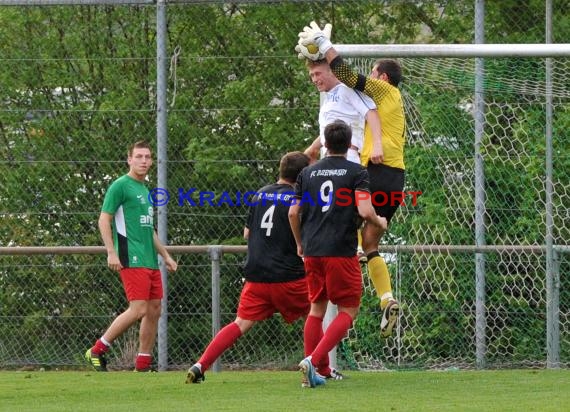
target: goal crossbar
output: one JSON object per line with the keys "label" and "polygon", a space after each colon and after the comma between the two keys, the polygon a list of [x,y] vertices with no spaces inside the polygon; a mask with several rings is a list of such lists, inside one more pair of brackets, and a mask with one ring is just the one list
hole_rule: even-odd
{"label": "goal crossbar", "polygon": [[335,49],[344,57],[445,57],[456,58],[479,57],[570,57],[570,43],[544,44],[530,44],[390,44],[386,45],[356,44],[334,45]]}

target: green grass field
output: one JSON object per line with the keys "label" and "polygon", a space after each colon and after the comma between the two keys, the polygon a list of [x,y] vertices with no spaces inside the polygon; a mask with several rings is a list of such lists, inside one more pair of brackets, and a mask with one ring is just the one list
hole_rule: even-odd
{"label": "green grass field", "polygon": [[171,372],[139,374],[128,372],[99,373],[87,371],[70,372],[52,371],[0,372],[0,411],[188,411],[192,410],[207,411],[420,411],[570,411],[570,370],[502,370],[498,371],[462,371],[348,372],[348,378],[313,389],[301,389],[299,372],[273,372],[263,371],[207,373],[205,383],[185,385],[185,372]]}

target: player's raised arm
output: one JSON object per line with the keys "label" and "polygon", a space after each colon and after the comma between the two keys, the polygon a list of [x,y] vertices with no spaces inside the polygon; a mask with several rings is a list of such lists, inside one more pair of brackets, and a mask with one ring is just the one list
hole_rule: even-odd
{"label": "player's raised arm", "polygon": [[326,24],[323,30],[313,20],[310,25],[305,27],[303,31],[299,33],[299,42],[295,49],[299,53],[299,57],[307,58],[311,60],[326,59],[336,77],[350,88],[364,92],[375,100],[385,95],[388,91],[388,85],[385,81],[364,76],[351,68],[342,58],[334,48],[330,40],[332,29],[332,25]]}

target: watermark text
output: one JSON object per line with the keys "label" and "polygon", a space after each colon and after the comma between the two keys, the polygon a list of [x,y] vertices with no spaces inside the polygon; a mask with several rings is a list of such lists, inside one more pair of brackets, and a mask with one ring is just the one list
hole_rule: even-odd
{"label": "watermark text", "polygon": [[[333,193],[325,187],[321,189],[316,197],[307,192],[298,197],[293,191],[276,193],[251,191],[242,192],[238,191],[233,192],[225,191],[219,192],[199,190],[195,188],[186,189],[178,187],[175,199],[178,206],[203,207],[218,207],[227,206],[231,207],[250,206],[255,206],[259,204],[281,204],[288,206],[297,204],[311,206],[329,206],[334,204],[341,207],[354,205],[358,206],[360,202],[370,200],[373,206],[379,207],[386,206],[404,206],[408,205],[416,206],[418,202],[418,197],[422,195],[422,191],[399,191],[387,192],[379,191],[373,192],[357,191],[353,193],[351,189],[345,188],[338,189]],[[163,188],[154,188],[149,191],[148,200],[154,206],[164,206],[173,200],[170,192]]]}

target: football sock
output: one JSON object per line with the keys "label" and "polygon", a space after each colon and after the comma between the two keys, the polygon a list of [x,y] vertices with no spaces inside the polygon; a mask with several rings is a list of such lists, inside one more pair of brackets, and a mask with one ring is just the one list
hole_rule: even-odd
{"label": "football sock", "polygon": [[385,260],[381,257],[377,251],[375,251],[368,254],[367,253],[368,274],[374,286],[377,295],[381,300],[380,308],[384,309],[389,300],[392,296],[392,292],[390,276]]}
{"label": "football sock", "polygon": [[151,354],[143,353],[138,353],[135,362],[135,368],[138,370],[144,370],[149,368],[152,362],[152,356]]}
{"label": "football sock", "polygon": [[103,339],[105,338],[99,338],[94,345],[91,350],[93,353],[98,355],[106,353],[109,350],[110,344]]}
{"label": "football sock", "polygon": [[231,322],[219,331],[214,338],[209,344],[204,352],[198,361],[201,365],[201,370],[203,374],[216,360],[223,352],[231,346],[241,337],[242,333],[239,327],[235,322]]}
{"label": "football sock", "polygon": [[[305,356],[310,355],[322,338],[324,334],[322,325],[323,323],[323,319],[309,315],[306,320],[304,331],[304,346]],[[325,376],[330,374],[329,357],[326,355],[316,367],[321,374]]]}
{"label": "football sock", "polygon": [[321,339],[323,335],[323,330],[322,325],[324,319],[309,315],[306,319],[304,327],[304,348],[305,356],[309,356],[316,347]]}
{"label": "football sock", "polygon": [[317,366],[323,363],[324,358],[328,358],[328,352],[334,348],[344,337],[347,333],[352,324],[352,318],[345,312],[339,312],[338,314],[328,327],[323,337],[315,349],[312,353],[312,361],[313,365]]}

